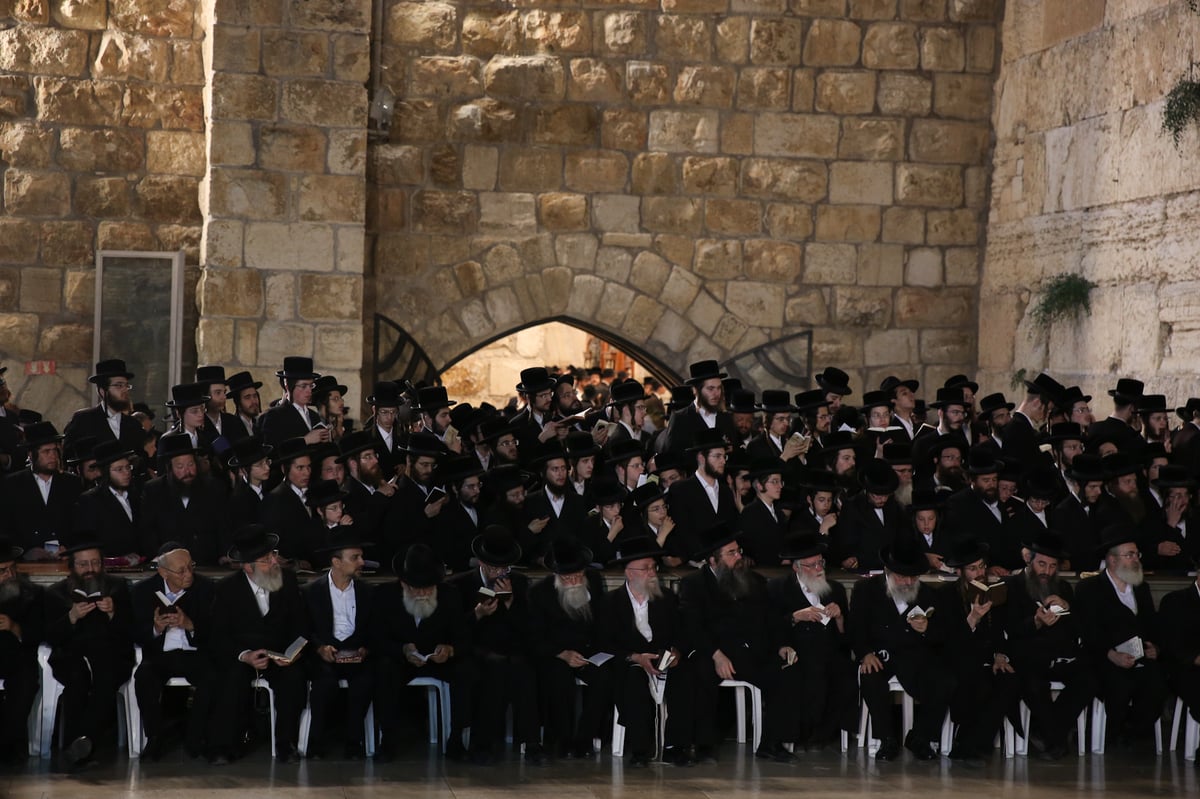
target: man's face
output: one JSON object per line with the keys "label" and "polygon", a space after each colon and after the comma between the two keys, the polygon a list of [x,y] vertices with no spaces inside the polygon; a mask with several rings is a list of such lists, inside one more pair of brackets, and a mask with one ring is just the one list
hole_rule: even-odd
{"label": "man's face", "polygon": [[464,479],[459,486],[458,497],[461,504],[471,506],[475,505],[478,500],[481,490],[481,482],[479,477],[475,476]]}
{"label": "man's face", "polygon": [[1035,553],[1032,558],[1029,565],[1035,575],[1043,579],[1043,583],[1057,574],[1059,563],[1057,559],[1039,553]]}
{"label": "man's face", "polygon": [[0,585],[2,585],[18,579],[18,573],[15,561],[0,562]]}
{"label": "man's face", "polygon": [[189,430],[198,430],[204,427],[205,410],[205,406],[201,405],[195,405],[182,409],[182,422],[185,428]]}
{"label": "man's face", "polygon": [[1138,489],[1137,476],[1134,474],[1127,474],[1114,478],[1110,483],[1111,489],[1114,496],[1130,498],[1131,499],[1137,497],[1139,492]]}
{"label": "man's face", "polygon": [[971,478],[973,488],[977,494],[990,504],[999,501],[998,482],[998,476],[996,472],[989,474],[976,475]]}
{"label": "man's face", "polygon": [[252,419],[257,417],[261,412],[261,398],[258,390],[254,388],[248,388],[240,391],[236,396],[236,404],[240,413]]}
{"label": "man's face", "polygon": [[828,491],[817,491],[810,495],[808,499],[810,506],[815,514],[823,518],[830,513],[833,507],[834,497],[833,493]]}
{"label": "man's face", "polygon": [[743,439],[750,436],[753,430],[754,418],[754,414],[736,412],[732,414],[735,428],[739,436]]}
{"label": "man's face", "polygon": [[264,458],[250,465],[249,471],[251,479],[257,484],[261,484],[267,481],[270,476],[271,460],[268,458]]}
{"label": "man's face", "polygon": [[311,466],[311,458],[305,455],[297,457],[288,463],[287,467],[286,478],[291,483],[298,488],[303,490],[308,488],[311,478],[312,467]]}
{"label": "man's face", "polygon": [[963,456],[959,449],[952,447],[948,447],[943,449],[938,458],[936,465],[936,470],[939,475],[948,475],[955,474],[961,470]]}
{"label": "man's face", "polygon": [[913,467],[909,464],[893,464],[892,467],[899,480],[901,486],[911,484],[913,479]]}
{"label": "man's face", "polygon": [[5,405],[11,400],[12,395],[10,390],[7,385],[6,379],[2,376],[0,376],[0,406]]}
{"label": "man's face", "polygon": [[660,484],[664,490],[669,489],[671,485],[684,478],[682,474],[678,469],[665,469],[659,473]]}
{"label": "man's face", "polygon": [[497,439],[494,449],[498,457],[504,462],[513,463],[517,462],[518,450],[518,443],[516,437],[511,434],[507,434]]}
{"label": "man's face", "polygon": [[965,418],[965,412],[962,406],[958,405],[949,405],[939,411],[939,415],[943,426],[949,430],[957,430],[961,429]]}
{"label": "man's face", "polygon": [[961,568],[960,573],[965,581],[983,580],[986,574],[987,566],[985,560],[981,559]]}
{"label": "man's face", "polygon": [[195,565],[189,551],[185,549],[179,549],[168,553],[158,559],[158,573],[164,580],[172,592],[176,593],[181,590],[189,589],[193,586]]}
{"label": "man's face", "polygon": [[1073,462],[1075,457],[1084,452],[1084,447],[1081,441],[1075,440],[1065,440],[1060,443],[1061,449],[1061,459],[1063,468],[1069,467]]}
{"label": "man's face", "polygon": [[644,462],[641,456],[634,456],[627,461],[622,465],[618,464],[617,469],[618,477],[627,488],[635,488],[645,470]]}
{"label": "man's face", "polygon": [[341,500],[336,500],[318,508],[318,513],[321,519],[325,524],[330,525],[339,524],[344,514],[344,506]]}
{"label": "man's face", "polygon": [[568,475],[568,468],[565,459],[559,458],[554,458],[546,463],[544,470],[544,480],[553,487],[561,489],[565,488]]}
{"label": "man's face", "polygon": [[646,401],[640,400],[634,403],[632,407],[631,422],[631,427],[635,430],[641,430],[645,422],[647,411]]}
{"label": "man's face", "polygon": [[836,459],[834,462],[834,473],[839,476],[848,474],[855,468],[856,462],[856,457],[853,449],[843,449],[838,451]]}
{"label": "man's face", "polygon": [[1116,444],[1112,442],[1102,442],[1097,449],[1097,454],[1103,458],[1118,452],[1118,448]]}
{"label": "man's face", "polygon": [[359,548],[345,548],[331,558],[331,568],[344,578],[359,577],[364,566],[363,550]]}
{"label": "man's face", "polygon": [[653,558],[643,558],[628,563],[625,567],[625,576],[632,590],[644,596],[647,592],[647,587],[658,580],[658,568]]}
{"label": "man's face", "polygon": [[542,389],[531,397],[531,407],[540,415],[545,415],[549,411],[555,395],[554,388]]}
{"label": "man's face", "polygon": [[825,396],[825,400],[829,403],[828,410],[831,414],[835,414],[841,408],[843,400],[842,395],[828,391]]}
{"label": "man's face", "polygon": [[755,480],[755,488],[761,498],[763,498],[773,504],[778,501],[781,495],[784,483],[782,475],[778,474],[770,474],[772,475],[762,476]]}
{"label": "man's face", "polygon": [[1150,414],[1146,418],[1146,422],[1147,432],[1152,439],[1161,440],[1167,430],[1168,424],[1168,418],[1166,412],[1155,412]]}
{"label": "man's face", "polygon": [[72,554],[70,565],[71,573],[80,580],[84,580],[98,576],[104,572],[102,556],[100,549],[86,549]]}
{"label": "man's face", "polygon": [[577,398],[574,385],[570,383],[564,382],[557,385],[555,391],[555,400],[558,410],[565,415],[570,415],[577,403]]}
{"label": "man's face", "polygon": [[133,474],[133,467],[129,460],[124,458],[116,461],[106,467],[108,482],[114,488],[121,491],[128,490],[132,482]]}
{"label": "man's face", "polygon": [[338,456],[334,455],[330,455],[322,459],[320,469],[320,478],[323,480],[333,480],[340,486],[343,482],[345,478],[345,468],[344,463],[338,462]]}
{"label": "man's face", "polygon": [[645,510],[647,521],[657,529],[664,523],[668,515],[668,510],[666,502],[662,499],[658,499],[648,505]]}
{"label": "man's face", "polygon": [[1090,407],[1086,402],[1081,401],[1077,401],[1072,404],[1069,420],[1078,423],[1084,428],[1094,422],[1094,415]]}
{"label": "man's face", "polygon": [[451,419],[449,407],[438,408],[436,413],[433,417],[433,429],[435,433],[440,434],[444,433],[451,424]]}
{"label": "man's face", "polygon": [[834,412],[832,404],[831,406],[818,408],[815,413],[815,429],[818,434],[829,434]]}
{"label": "man's face", "polygon": [[324,404],[331,416],[339,416],[344,415],[345,405],[344,399],[339,391],[333,390],[326,395]]}
{"label": "man's face", "polygon": [[1165,497],[1167,505],[1174,501],[1185,503],[1185,507],[1190,500],[1190,493],[1189,489],[1182,487],[1169,488]]}
{"label": "man's face", "polygon": [[574,461],[575,480],[582,481],[590,479],[593,473],[595,464],[595,457],[591,455],[579,458]]}
{"label": "man's face", "polygon": [[934,534],[937,524],[937,512],[934,510],[922,510],[916,511],[914,515],[914,525],[919,533],[926,536]]}
{"label": "man's face", "polygon": [[372,449],[367,449],[357,454],[354,458],[359,478],[364,482],[370,482],[380,479],[380,467],[377,452]]}
{"label": "man's face", "polygon": [[990,413],[990,422],[993,430],[1001,430],[1011,422],[1012,412],[1006,407],[1001,407]]}
{"label": "man's face", "polygon": [[189,453],[175,456],[171,458],[170,463],[171,474],[174,480],[183,485],[190,486],[194,481],[197,475],[197,465],[194,455]]}
{"label": "man's face", "polygon": [[702,408],[709,412],[714,412],[719,408],[723,395],[723,387],[720,380],[715,378],[704,381],[697,393],[697,398]]}
{"label": "man's face", "polygon": [[428,485],[432,477],[433,472],[436,465],[436,459],[429,456],[420,456],[415,458],[409,457],[409,471],[412,478],[417,482],[423,485]]}
{"label": "man's face", "polygon": [[1038,497],[1030,497],[1027,501],[1027,506],[1036,514],[1044,512],[1050,503],[1049,499]]}
{"label": "man's face", "polygon": [[809,581],[819,580],[825,577],[826,562],[823,554],[818,554],[799,560],[793,561],[793,570],[805,579]]}
{"label": "man's face", "polygon": [[1160,471],[1163,466],[1167,465],[1169,461],[1165,458],[1161,457],[1155,457],[1147,467],[1147,477],[1149,481],[1155,481],[1159,479]]}
{"label": "man's face", "polygon": [[213,383],[208,386],[208,391],[210,398],[207,404],[207,409],[210,414],[215,415],[225,410],[227,398],[227,385],[223,383]]}
{"label": "man's face", "polygon": [[733,476],[732,485],[733,491],[739,496],[746,499],[752,499],[754,496],[754,489],[750,479],[748,471],[744,469],[739,469]]}
{"label": "man's face", "polygon": [[305,379],[297,381],[293,384],[290,392],[292,401],[295,405],[306,406],[311,404],[312,394],[314,386],[314,381]]}
{"label": "man's face", "polygon": [[131,407],[131,390],[132,386],[128,380],[122,377],[113,379],[102,391],[105,403],[112,409],[123,411]]}
{"label": "man's face", "polygon": [[1016,495],[1018,488],[1018,483],[1014,480],[1000,478],[998,481],[998,498],[999,502],[1004,503]]}
{"label": "man's face", "polygon": [[718,564],[722,564],[729,568],[745,568],[745,563],[742,550],[739,544],[735,541],[725,545],[716,553],[715,558]]}
{"label": "man's face", "polygon": [[869,503],[873,509],[883,509],[891,495],[889,494],[878,494],[870,492],[866,492]]}
{"label": "man's face", "polygon": [[893,404],[897,411],[906,412],[912,411],[915,407],[915,396],[910,388],[901,384],[894,391]]}
{"label": "man's face", "polygon": [[505,496],[505,500],[507,504],[515,508],[522,508],[526,497],[526,492],[524,486],[517,486],[506,491]]}
{"label": "man's face", "polygon": [[375,421],[376,425],[381,429],[387,432],[392,432],[397,417],[398,409],[394,407],[379,407],[377,406],[373,408]]}
{"label": "man's face", "polygon": [[97,465],[95,459],[89,459],[79,463],[79,476],[86,482],[93,485],[97,479],[101,476],[101,469]]}
{"label": "man's face", "polygon": [[1083,497],[1086,503],[1090,505],[1096,503],[1099,499],[1103,490],[1103,483],[1100,481],[1092,481],[1085,484],[1082,489]]}
{"label": "man's face", "polygon": [[781,438],[787,434],[791,424],[791,415],[788,413],[777,413],[771,415],[769,425],[769,431],[771,435]]}
{"label": "man's face", "polygon": [[884,428],[888,427],[891,419],[891,411],[889,407],[879,406],[874,406],[869,409],[868,418],[869,427]]}
{"label": "man's face", "polygon": [[59,443],[51,443],[39,446],[33,453],[32,467],[35,472],[44,475],[54,474],[61,470],[61,452]]}
{"label": "man's face", "polygon": [[703,453],[702,462],[701,466],[711,478],[715,478],[724,476],[727,458],[726,450],[722,449],[710,449]]}

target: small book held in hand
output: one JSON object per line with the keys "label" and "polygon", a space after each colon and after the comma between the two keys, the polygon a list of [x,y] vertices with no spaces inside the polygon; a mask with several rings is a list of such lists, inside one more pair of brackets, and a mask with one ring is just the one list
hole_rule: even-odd
{"label": "small book held in hand", "polygon": [[968,603],[974,604],[977,600],[981,602],[990,602],[997,607],[1004,605],[1007,598],[1007,583],[999,580],[987,583],[977,580],[972,580],[967,584],[966,597]]}
{"label": "small book held in hand", "polygon": [[167,612],[171,612],[178,600],[182,598],[186,591],[181,591],[174,602],[169,599],[162,591],[155,591],[155,595],[157,600],[157,607]]}
{"label": "small book held in hand", "polygon": [[359,654],[358,649],[343,649],[335,652],[334,657],[335,663],[360,663],[363,659]]}
{"label": "small book held in hand", "polygon": [[912,619],[918,617],[930,618],[937,608],[931,607],[926,609],[916,605],[915,607],[911,608],[906,615],[906,619]]}
{"label": "small book held in hand", "polygon": [[1145,655],[1143,640],[1138,635],[1131,638],[1114,647],[1115,651],[1125,654],[1130,655],[1136,659],[1142,659]]}
{"label": "small book held in hand", "polygon": [[666,671],[676,660],[675,655],[669,650],[664,650],[661,654],[658,662],[655,668],[659,671]]}
{"label": "small book held in hand", "polygon": [[75,601],[82,602],[95,602],[104,598],[103,592],[99,590],[91,592],[90,593],[80,589],[74,589],[73,593],[79,598]]}
{"label": "small book held in hand", "polygon": [[299,636],[289,646],[285,652],[281,653],[269,650],[265,652],[269,658],[277,662],[288,663],[292,662],[305,646],[308,640],[303,636]]}
{"label": "small book held in hand", "polygon": [[512,596],[512,591],[499,591],[485,587],[480,587],[478,590],[478,594],[481,600],[494,599],[492,598],[505,599]]}

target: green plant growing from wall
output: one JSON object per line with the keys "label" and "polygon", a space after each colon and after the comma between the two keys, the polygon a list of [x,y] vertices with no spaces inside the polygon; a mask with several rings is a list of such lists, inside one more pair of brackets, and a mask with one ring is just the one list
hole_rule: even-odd
{"label": "green plant growing from wall", "polygon": [[1013,373],[1010,379],[1010,385],[1011,389],[1016,390],[1023,388],[1027,373],[1027,369],[1022,368]]}
{"label": "green plant growing from wall", "polygon": [[1090,292],[1097,284],[1079,275],[1064,273],[1050,278],[1045,285],[1038,300],[1031,313],[1033,323],[1041,330],[1048,330],[1054,322],[1066,319],[1078,319],[1081,312],[1089,315],[1091,311]]}
{"label": "green plant growing from wall", "polygon": [[1162,114],[1162,129],[1171,134],[1174,144],[1178,149],[1183,134],[1187,127],[1200,119],[1200,82],[1193,79],[1195,63],[1193,61],[1186,76],[1179,79],[1167,95]]}

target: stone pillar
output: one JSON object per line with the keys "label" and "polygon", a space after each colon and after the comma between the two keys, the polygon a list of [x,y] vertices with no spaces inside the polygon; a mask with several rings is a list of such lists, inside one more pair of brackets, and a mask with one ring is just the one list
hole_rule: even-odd
{"label": "stone pillar", "polygon": [[318,371],[333,373],[349,387],[351,406],[361,402],[362,332],[367,96],[365,85],[370,75],[370,0],[204,0],[208,164],[199,197],[204,220],[200,252],[202,275],[198,291],[200,319],[197,335],[198,363],[215,362],[248,369],[267,384],[286,354],[314,355]]}

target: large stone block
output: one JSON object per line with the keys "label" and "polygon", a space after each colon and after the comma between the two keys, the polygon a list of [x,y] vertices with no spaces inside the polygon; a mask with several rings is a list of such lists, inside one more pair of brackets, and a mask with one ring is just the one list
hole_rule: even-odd
{"label": "large stone block", "polygon": [[954,210],[930,210],[927,216],[927,242],[932,245],[976,245],[980,237],[980,219],[978,213],[969,209],[958,209]]}
{"label": "large stone block", "polygon": [[437,2],[401,2],[395,4],[390,10],[385,31],[386,40],[394,44],[405,47],[415,47],[430,51],[446,52],[456,43],[458,36],[458,11],[454,5]]}
{"label": "large stone block", "polygon": [[4,172],[4,208],[9,214],[26,217],[63,217],[68,215],[70,208],[70,179],[65,173],[22,170],[9,168]]}
{"label": "large stone block", "polygon": [[413,96],[475,96],[481,93],[482,85],[480,63],[478,59],[470,56],[428,56],[413,59],[411,67],[411,79],[410,88]]}
{"label": "large stone block", "polygon": [[701,290],[698,294],[690,307],[686,309],[684,315],[687,320],[698,328],[704,335],[711,336],[725,312],[724,306],[707,291]]}
{"label": "large stone block", "polygon": [[819,76],[816,83],[815,106],[817,111],[838,114],[866,114],[874,111],[876,96],[876,76],[874,72],[866,71],[843,72],[839,71],[826,71]]}
{"label": "large stone block", "polygon": [[597,109],[590,105],[571,103],[562,105],[553,104],[540,106],[534,111],[531,138],[534,144],[576,146],[595,146],[597,139],[597,133],[601,127]]}
{"label": "large stone block", "polygon": [[[319,127],[302,125],[263,125],[259,131],[260,144],[258,156],[260,165],[265,169],[314,173],[322,173],[326,160],[326,150],[327,142],[325,134]],[[377,152],[377,164],[381,167],[387,183],[394,181],[395,149],[385,147]]]}
{"label": "large stone block", "polygon": [[0,263],[30,264],[37,259],[38,243],[38,228],[36,223],[14,218],[0,218]]}
{"label": "large stone block", "polygon": [[148,128],[183,129],[203,132],[205,116],[201,93],[193,88],[179,89],[156,85],[130,83],[127,87],[122,99],[121,123],[126,126]]}
{"label": "large stone block", "polygon": [[901,288],[896,291],[896,325],[906,327],[962,327],[974,321],[975,313],[972,289],[956,288],[929,289],[925,288]]}
{"label": "large stone block", "polygon": [[562,181],[562,156],[559,151],[545,148],[507,148],[501,154],[499,164],[499,186],[504,191],[542,191],[558,189]]}
{"label": "large stone block", "polygon": [[675,61],[702,62],[709,60],[711,53],[712,23],[699,16],[682,16],[670,14],[661,14],[656,19],[657,26],[655,38],[659,58]]}
{"label": "large stone block", "polygon": [[921,68],[927,71],[960,72],[965,68],[965,43],[962,31],[956,28],[944,27],[932,27],[923,29],[921,40]]}
{"label": "large stone block", "polygon": [[53,4],[51,11],[54,22],[60,27],[84,30],[103,30],[107,23],[107,0],[62,0]]}
{"label": "large stone block", "polygon": [[591,23],[587,14],[579,11],[555,11],[535,10],[525,14],[522,20],[523,33],[526,45],[532,50],[549,53],[581,53],[587,51],[591,42]]}
{"label": "large stone block", "polygon": [[561,59],[549,56],[525,56],[519,57],[497,56],[488,63],[484,71],[484,83],[488,93],[500,96],[533,100],[547,100],[562,99],[565,91],[565,76]]}
{"label": "large stone block", "polygon": [[642,61],[629,61],[626,66],[626,79],[630,100],[640,106],[659,105],[669,102],[671,97],[670,69],[664,64]]}
{"label": "large stone block", "polygon": [[594,318],[604,290],[605,281],[593,275],[575,275],[572,282],[572,288],[568,299],[567,312],[573,316],[585,319]]}
{"label": "large stone block", "polygon": [[788,110],[790,101],[789,70],[780,68],[767,68],[747,68],[740,71],[737,90],[737,105],[739,109],[754,110],[779,111]]}
{"label": "large stone block", "polygon": [[592,196],[592,222],[594,227],[603,232],[639,233],[640,213],[640,198],[621,194],[600,194]]}
{"label": "large stone block", "polygon": [[167,79],[171,48],[167,41],[113,31],[107,31],[102,34],[98,51],[92,63],[92,77],[106,79],[163,82]]}
{"label": "large stone block", "polygon": [[802,251],[800,245],[770,240],[759,239],[746,241],[743,247],[745,275],[753,280],[787,283],[795,282],[800,276],[802,267]]}
{"label": "large stone block", "polygon": [[381,185],[417,185],[423,183],[425,174],[422,149],[412,146],[383,144],[373,148],[375,163],[375,181]]}
{"label": "large stone block", "polygon": [[706,153],[713,153],[717,152],[719,120],[718,112],[714,110],[682,111],[671,110],[657,110],[650,113],[649,146],[651,150],[660,150],[669,152]]}
{"label": "large stone block", "polygon": [[50,325],[43,328],[40,333],[37,350],[40,357],[68,363],[85,363],[89,361],[92,353],[93,337],[93,325],[68,323]]}
{"label": "large stone block", "polygon": [[588,209],[587,196],[580,194],[552,193],[538,196],[539,217],[544,228],[551,231],[574,231],[586,229],[588,221]]}
{"label": "large stone block", "polygon": [[217,72],[227,72],[256,74],[260,72],[262,59],[262,43],[263,31],[257,27],[239,26],[217,22],[211,28],[211,51],[210,68]]}
{"label": "large stone block", "polygon": [[564,185],[571,190],[586,192],[616,192],[624,189],[628,180],[629,168],[627,157],[623,153],[606,150],[591,150],[587,151],[567,153],[564,167]]}
{"label": "large stone block", "polygon": [[807,327],[828,324],[828,307],[824,292],[819,289],[806,289],[787,299],[785,306],[785,323],[792,326]]}
{"label": "large stone block", "polygon": [[277,115],[279,88],[279,82],[260,75],[217,72],[212,75],[212,114],[215,119],[239,119],[265,121],[273,121]]}
{"label": "large stone block", "polygon": [[76,270],[67,272],[64,288],[64,307],[67,312],[84,316],[94,314],[95,306],[95,270],[89,271]]}
{"label": "large stone block", "polygon": [[199,224],[202,220],[199,207],[199,181],[193,177],[170,175],[147,175],[134,185],[134,211],[136,215],[148,220],[166,223],[180,223]]}
{"label": "large stone block", "polygon": [[254,130],[251,124],[247,122],[212,120],[210,124],[212,133],[210,146],[207,153],[208,164],[212,166],[249,166],[254,164],[258,155],[254,142]]}
{"label": "large stone block", "polygon": [[610,246],[603,246],[598,251],[594,267],[596,274],[607,281],[623,284],[628,280],[631,271],[632,257],[627,249]]}
{"label": "large stone block", "polygon": [[[94,244],[98,238],[95,224],[85,221],[63,221],[59,222],[44,222],[41,226],[41,263],[45,265],[63,265],[72,266],[94,263]],[[105,249],[153,249],[152,239],[146,226],[125,225],[121,223],[114,223],[114,227],[123,227],[137,229],[125,240],[138,246],[114,246],[115,242],[100,235],[99,246]],[[101,222],[101,233],[104,226]]]}
{"label": "large stone block", "polygon": [[305,221],[317,221],[362,223],[365,218],[366,191],[364,179],[355,176],[307,175],[300,180],[298,200],[299,218]]}
{"label": "large stone block", "polygon": [[719,157],[689,157],[684,159],[682,171],[684,191],[690,194],[710,194],[724,196],[733,196],[737,194],[738,166],[736,159]]}
{"label": "large stone block", "polygon": [[109,81],[76,80],[39,76],[34,78],[38,118],[42,122],[116,127],[123,100],[123,88],[120,83]]}
{"label": "large stone block", "polygon": [[600,14],[602,21],[600,25],[602,35],[600,39],[607,54],[626,56],[639,56],[645,54],[647,45],[647,24],[645,15],[630,11],[618,11]]}
{"label": "large stone block", "polygon": [[922,244],[925,240],[925,211],[918,208],[910,208],[892,207],[884,211],[882,230],[882,241],[909,244]]}
{"label": "large stone block", "polygon": [[76,172],[109,173],[139,171],[146,167],[146,151],[143,136],[141,132],[107,128],[70,128],[61,129],[58,162],[65,169]]}
{"label": "large stone block", "polygon": [[124,177],[101,177],[89,178],[81,177],[77,179],[74,198],[74,209],[77,214],[95,218],[121,218],[129,215],[131,208],[129,185]]}
{"label": "large stone block", "polygon": [[943,285],[943,272],[942,251],[935,248],[914,248],[909,252],[905,266],[905,283],[911,286],[934,287]]}
{"label": "large stone block", "polygon": [[893,198],[893,168],[889,163],[871,162],[836,162],[830,166],[830,181],[829,200],[834,203],[850,203],[884,205],[891,205]]}
{"label": "large stone block", "polygon": [[989,153],[991,133],[989,126],[982,123],[971,123],[946,120],[918,119],[913,121],[910,139],[910,156],[917,161],[932,163],[979,164],[985,161]]}
{"label": "large stone block", "polygon": [[801,63],[801,51],[803,44],[803,21],[796,19],[759,17],[752,19],[750,29],[750,60],[756,64],[773,64],[797,66]]}
{"label": "large stone block", "polygon": [[906,330],[887,330],[871,333],[864,342],[864,365],[868,367],[892,367],[897,364],[916,363],[918,347],[918,331]]}
{"label": "large stone block", "polygon": [[26,313],[0,313],[0,335],[5,343],[4,348],[9,357],[26,358],[34,358],[38,350],[38,315]]}
{"label": "large stone block", "polygon": [[896,244],[864,244],[859,247],[857,268],[859,285],[888,286],[898,286],[904,283],[904,247]]}
{"label": "large stone block", "polygon": [[904,121],[899,119],[857,118],[844,118],[841,124],[842,134],[837,154],[838,158],[861,160],[884,160],[895,161],[904,157]]}
{"label": "large stone block", "polygon": [[47,126],[23,122],[0,123],[0,158],[10,166],[21,168],[45,168],[50,166],[52,161],[51,152],[54,141],[55,130]]}
{"label": "large stone block", "polygon": [[821,162],[778,159],[756,159],[745,159],[742,163],[742,193],[751,197],[764,197],[805,202],[815,202],[825,197],[827,188],[827,173],[825,165]]}
{"label": "large stone block", "polygon": [[745,17],[728,17],[718,22],[714,31],[714,36],[717,62],[729,64],[745,64],[749,57],[749,38],[750,20]]}
{"label": "large stone block", "polygon": [[370,30],[372,5],[370,0],[288,0],[288,18],[293,26],[325,31],[332,30],[365,33]]}
{"label": "large stone block", "polygon": [[633,193],[640,195],[673,194],[679,191],[678,167],[675,158],[665,153],[641,153],[633,159],[631,184]]}
{"label": "large stone block", "polygon": [[461,191],[437,191],[423,190],[415,193],[413,198],[414,220],[417,230],[425,232],[435,232],[459,234],[473,233],[477,228],[479,216],[478,199],[474,193]]}
{"label": "large stone block", "polygon": [[0,70],[47,75],[78,77],[85,73],[88,54],[88,36],[87,32],[20,25],[0,31]]}
{"label": "large stone block", "polygon": [[980,255],[980,250],[973,247],[956,247],[945,249],[945,281],[948,286],[973,286],[979,283]]}
{"label": "large stone block", "polygon": [[871,69],[911,70],[918,66],[920,57],[917,38],[917,26],[904,23],[880,22],[868,26],[863,43],[863,65]]}
{"label": "large stone block", "polygon": [[184,131],[151,131],[146,134],[146,169],[152,172],[199,177],[205,173],[205,136],[201,134]]}
{"label": "large stone block", "polygon": [[624,334],[634,340],[648,340],[665,311],[665,307],[650,297],[640,294],[634,297],[623,320],[618,327]]}
{"label": "large stone block", "polygon": [[632,264],[630,278],[630,286],[649,296],[657,296],[665,284],[671,270],[670,264],[664,259],[656,254],[643,251],[637,255]]}
{"label": "large stone block", "polygon": [[328,225],[313,223],[287,223],[253,222],[246,225],[245,240],[245,265],[257,269],[293,271],[332,271],[334,264],[334,245],[333,228]]}
{"label": "large stone block", "polygon": [[281,105],[281,112],[284,119],[303,124],[317,124],[323,127],[360,127],[366,124],[367,114],[367,100],[365,88],[337,81],[313,79],[299,79],[284,83]]}
{"label": "large stone block", "polygon": [[933,86],[931,81],[918,75],[886,73],[880,76],[877,99],[880,111],[885,114],[901,116],[920,116],[927,115],[932,107]]}
{"label": "large stone block", "polygon": [[197,292],[197,300],[202,316],[258,317],[262,312],[264,293],[262,273],[248,269],[220,269],[209,267],[202,269]]}
{"label": "large stone block", "polygon": [[479,230],[490,231],[529,234],[536,232],[537,225],[536,202],[533,194],[519,193],[484,192],[479,195],[480,213]]}
{"label": "large stone block", "polygon": [[988,119],[991,111],[992,79],[990,75],[972,75],[940,74],[935,76],[934,87],[934,111],[941,116],[964,119],[983,120]]}
{"label": "large stone block", "polygon": [[811,238],[813,230],[812,208],[808,205],[781,203],[769,203],[766,210],[765,219],[766,228],[770,235],[778,239],[805,241]]}
{"label": "large stone block", "polygon": [[109,0],[109,20],[112,27],[153,36],[180,38],[192,38],[196,16],[193,4],[179,0]]}
{"label": "large stone block", "polygon": [[839,326],[858,327],[886,327],[891,322],[892,308],[892,297],[891,290],[886,288],[870,288],[847,286],[840,286],[835,289],[835,310],[836,322]]}
{"label": "large stone block", "polygon": [[879,235],[881,220],[881,212],[878,206],[839,205],[819,205],[817,209],[816,236],[820,240],[863,242],[875,241]]}
{"label": "large stone block", "polygon": [[735,72],[731,67],[709,66],[686,66],[681,69],[675,86],[674,95],[675,102],[681,105],[694,105],[721,108],[728,108],[732,107],[735,82]]}
{"label": "large stone block", "polygon": [[671,306],[667,305],[668,310],[661,316],[651,336],[651,344],[656,343],[662,347],[665,352],[676,353],[685,352],[696,339],[697,329],[675,312],[670,310]]}
{"label": "large stone block", "polygon": [[855,64],[859,61],[862,30],[856,23],[847,20],[829,19],[815,19],[809,28],[804,47],[804,63],[809,66],[849,66]]}
{"label": "large stone block", "polygon": [[973,361],[976,354],[975,336],[971,331],[949,330],[926,330],[920,332],[920,362],[926,364],[953,364]]}
{"label": "large stone block", "polygon": [[643,151],[646,147],[649,134],[648,114],[639,109],[605,109],[601,131],[601,144],[604,148],[631,151]]}
{"label": "large stone block", "polygon": [[500,53],[512,54],[518,51],[521,38],[521,23],[519,11],[483,10],[470,10],[464,18],[462,25],[462,45],[465,53],[484,58]]}
{"label": "large stone block", "polygon": [[326,34],[316,32],[282,29],[263,31],[262,56],[263,71],[270,76],[297,77],[315,77],[324,75],[330,62],[330,40]]}
{"label": "large stone block", "polygon": [[669,308],[683,309],[690,306],[702,287],[702,280],[687,269],[673,268],[668,276],[658,297],[661,302]]}
{"label": "large stone block", "polygon": [[[136,250],[150,250],[157,249],[157,241],[148,224],[137,222],[111,221],[101,221],[98,226],[96,232],[96,244],[101,249]],[[43,263],[46,260],[43,252]]]}
{"label": "large stone block", "polygon": [[61,310],[63,294],[63,270],[59,269],[26,268],[21,271],[19,310],[34,313],[57,313]]}
{"label": "large stone block", "polygon": [[754,130],[754,151],[756,155],[822,158],[831,158],[836,155],[838,146],[838,120],[835,116],[800,114],[762,114],[756,120]]}
{"label": "large stone block", "polygon": [[364,34],[333,34],[331,41],[333,48],[333,77],[338,80],[354,83],[366,83],[369,78],[371,66],[369,37]]}
{"label": "large stone block", "polygon": [[961,168],[951,166],[935,166],[919,164],[898,164],[897,168],[896,181],[896,196],[898,204],[909,205],[949,207],[961,206],[963,200],[963,186]]}
{"label": "large stone block", "polygon": [[614,103],[621,99],[624,80],[622,74],[613,64],[600,59],[586,58],[571,59],[569,66],[570,76],[567,89],[568,100],[595,103]]}
{"label": "large stone block", "polygon": [[280,173],[262,170],[212,169],[209,178],[209,212],[218,216],[234,216],[258,219],[282,219],[288,211],[288,178]]}
{"label": "large stone block", "polygon": [[721,280],[739,277],[742,269],[742,250],[740,241],[725,239],[709,239],[697,241],[696,247],[694,274],[709,280]]}
{"label": "large stone block", "polygon": [[340,320],[355,321],[362,318],[362,277],[352,275],[301,274],[299,278],[299,309],[301,318],[312,320]]}
{"label": "large stone block", "polygon": [[702,202],[698,199],[692,199],[673,197],[647,197],[642,200],[641,228],[654,232],[696,235],[700,232],[702,225]]}
{"label": "large stone block", "polygon": [[846,285],[855,284],[857,276],[855,246],[846,244],[813,243],[806,244],[804,256],[804,283],[809,285],[818,284],[841,284]]}

